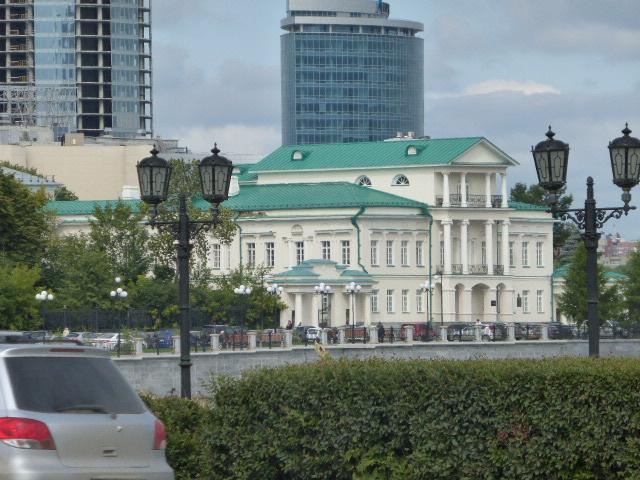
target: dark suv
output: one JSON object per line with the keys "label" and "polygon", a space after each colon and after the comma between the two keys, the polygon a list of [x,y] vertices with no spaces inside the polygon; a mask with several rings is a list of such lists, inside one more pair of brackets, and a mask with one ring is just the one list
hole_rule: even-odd
{"label": "dark suv", "polygon": [[574,335],[572,327],[568,325],[556,322],[549,323],[547,328],[548,334],[548,338],[551,340],[569,339],[573,339]]}

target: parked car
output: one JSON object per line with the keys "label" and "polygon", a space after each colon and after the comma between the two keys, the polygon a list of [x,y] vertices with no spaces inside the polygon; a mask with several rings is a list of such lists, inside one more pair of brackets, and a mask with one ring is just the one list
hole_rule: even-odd
{"label": "parked car", "polygon": [[305,333],[307,341],[311,342],[314,341],[320,341],[321,339],[321,329],[316,327],[309,327],[306,331]]}
{"label": "parked car", "polygon": [[63,338],[68,340],[83,344],[90,344],[98,335],[93,332],[71,332]]}
{"label": "parked car", "polygon": [[143,341],[146,348],[151,348],[155,349],[162,348],[173,348],[173,332],[170,330],[160,330],[160,331],[151,333],[146,335],[145,336]]}
{"label": "parked car", "polygon": [[406,326],[413,326],[414,331],[413,336],[414,340],[426,342],[429,341],[434,341],[438,339],[438,334],[435,328],[431,325],[427,323],[418,323],[416,324],[403,324],[402,327],[403,331]]}
{"label": "parked car", "polygon": [[111,360],[108,353],[94,348],[69,344],[33,344],[0,344],[0,369],[3,373],[0,383],[0,477],[8,479],[50,480],[55,479],[123,479],[174,480],[174,474],[165,459],[166,434],[164,425],[151,414]]}
{"label": "parked car", "polygon": [[524,323],[515,323],[514,326],[515,340],[539,340],[541,337],[541,333],[540,326],[536,324]]}
{"label": "parked car", "polygon": [[447,326],[447,341],[475,341],[475,326],[471,324],[463,323],[454,323]]}
{"label": "parked car", "polygon": [[133,338],[119,333],[106,333],[98,336],[91,342],[98,348],[109,350],[115,350],[118,345],[118,339],[120,336],[120,348],[122,349],[131,347],[133,343]]}
{"label": "parked car", "polygon": [[229,325],[219,324],[221,325],[204,325],[201,330],[201,334],[207,336],[207,337],[212,334],[222,334],[229,329]]}
{"label": "parked car", "polygon": [[569,339],[574,338],[574,334],[571,326],[557,322],[550,322],[547,327],[548,337],[550,340]]}

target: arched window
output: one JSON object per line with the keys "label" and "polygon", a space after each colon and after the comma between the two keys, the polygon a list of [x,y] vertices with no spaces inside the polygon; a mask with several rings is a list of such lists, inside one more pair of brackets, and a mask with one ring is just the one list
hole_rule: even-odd
{"label": "arched window", "polygon": [[364,175],[359,177],[358,177],[356,181],[356,184],[361,186],[365,186],[369,187],[372,186],[372,183],[370,178]]}
{"label": "arched window", "polygon": [[393,186],[409,186],[410,184],[409,180],[408,179],[405,175],[401,174],[396,176],[395,176],[392,183]]}
{"label": "arched window", "polygon": [[413,156],[417,155],[417,148],[414,146],[412,145],[407,148],[407,152],[406,152],[408,156]]}
{"label": "arched window", "polygon": [[292,153],[292,160],[303,160],[304,156],[303,152],[299,150],[297,150]]}

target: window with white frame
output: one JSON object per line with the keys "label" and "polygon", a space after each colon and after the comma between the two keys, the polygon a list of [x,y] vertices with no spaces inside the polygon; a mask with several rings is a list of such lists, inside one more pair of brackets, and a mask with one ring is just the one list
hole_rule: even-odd
{"label": "window with white frame", "polygon": [[256,244],[252,242],[248,242],[250,243],[247,243],[247,265],[251,266],[255,266],[256,262]]}
{"label": "window with white frame", "polygon": [[419,313],[424,313],[424,295],[422,289],[417,289],[416,292],[416,311]]}
{"label": "window with white frame", "polygon": [[544,313],[544,291],[542,290],[537,290],[536,296],[536,300],[537,312],[540,313]]}
{"label": "window with white frame", "polygon": [[529,257],[528,253],[529,247],[529,242],[522,242],[522,266],[525,267],[529,267]]}
{"label": "window with white frame", "polygon": [[486,241],[482,241],[481,244],[481,265],[486,265],[487,263],[487,246]]}
{"label": "window with white frame", "polygon": [[406,240],[402,240],[401,243],[400,253],[401,261],[401,265],[404,266],[408,266],[409,264],[409,252],[408,254],[409,241]]}
{"label": "window with white frame", "polygon": [[275,243],[273,242],[266,242],[265,245],[265,262],[267,267],[274,267],[275,265]]}
{"label": "window with white frame", "polygon": [[296,264],[299,265],[304,262],[305,258],[305,248],[304,241],[297,241],[299,242],[295,242]]}
{"label": "window with white frame", "polygon": [[387,312],[390,313],[394,313],[395,311],[394,290],[390,289],[386,291],[386,302]]}
{"label": "window with white frame", "polygon": [[380,265],[379,264],[379,259],[378,240],[371,240],[370,245],[370,252],[371,260],[370,258],[371,265],[376,266]]}
{"label": "window with white frame", "polygon": [[409,293],[410,291],[406,289],[403,289],[401,293],[401,302],[402,312],[405,313],[409,313]]}
{"label": "window with white frame", "polygon": [[379,291],[377,290],[372,290],[371,297],[371,310],[374,314],[379,312]]}
{"label": "window with white frame", "polygon": [[515,267],[515,242],[513,241],[509,241],[509,263],[510,267]]}
{"label": "window with white frame", "polygon": [[368,176],[363,175],[363,176],[358,177],[356,180],[356,184],[362,186],[366,186],[368,187],[372,186],[372,182]]}
{"label": "window with white frame", "polygon": [[424,241],[420,240],[416,241],[416,264],[419,268],[424,266]]}
{"label": "window with white frame", "polygon": [[387,266],[394,266],[395,264],[394,251],[394,241],[392,240],[387,240],[386,243],[386,262]]}
{"label": "window with white frame", "polygon": [[411,184],[406,176],[401,174],[394,177],[392,184],[394,186],[408,186]]}
{"label": "window with white frame", "polygon": [[325,260],[330,260],[331,258],[331,242],[329,241],[321,241],[322,259]]}
{"label": "window with white frame", "polygon": [[543,242],[536,242],[536,263],[537,267],[543,267],[544,260],[543,255]]}
{"label": "window with white frame", "polygon": [[213,244],[212,247],[212,268],[215,270],[220,270],[221,268],[221,245],[219,244]]}
{"label": "window with white frame", "polygon": [[351,259],[350,255],[351,251],[350,246],[350,241],[348,240],[342,240],[341,243],[341,252],[342,256],[341,257],[343,266],[344,265],[350,265],[351,263]]}
{"label": "window with white frame", "polygon": [[522,293],[522,305],[523,313],[530,313],[529,306],[529,291],[527,290],[523,290]]}

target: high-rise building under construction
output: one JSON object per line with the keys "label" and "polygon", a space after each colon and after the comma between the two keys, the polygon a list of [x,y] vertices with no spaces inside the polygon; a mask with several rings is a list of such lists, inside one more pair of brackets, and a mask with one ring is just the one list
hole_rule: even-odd
{"label": "high-rise building under construction", "polygon": [[81,132],[89,136],[112,135],[118,137],[140,137],[151,136],[153,131],[152,116],[151,13],[150,0],[0,0],[0,124],[15,124],[52,127],[57,138],[68,132]]}
{"label": "high-rise building under construction", "polygon": [[419,22],[389,19],[390,5],[379,0],[287,0],[287,17],[282,20],[280,27],[286,31],[281,38],[282,96],[282,117],[283,141],[285,145],[297,144],[378,141],[395,136],[398,131],[423,136],[424,124],[424,40],[417,35],[424,30]]}

